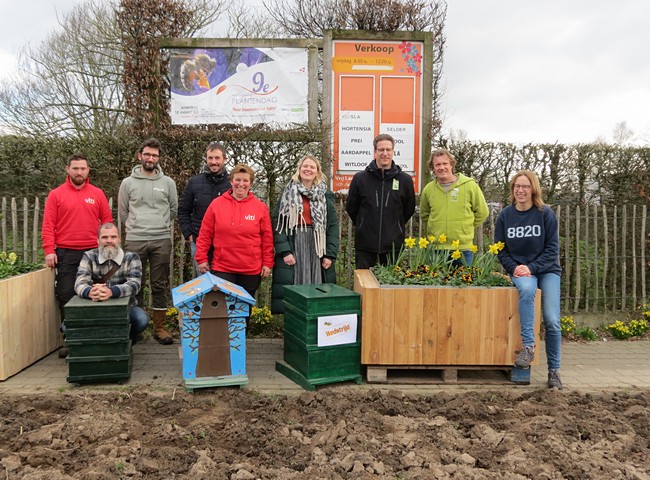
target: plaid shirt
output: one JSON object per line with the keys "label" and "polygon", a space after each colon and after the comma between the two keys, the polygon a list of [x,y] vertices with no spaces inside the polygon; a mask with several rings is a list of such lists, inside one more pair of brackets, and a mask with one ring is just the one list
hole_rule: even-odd
{"label": "plaid shirt", "polygon": [[135,296],[141,288],[142,266],[139,256],[135,253],[119,251],[123,255],[118,255],[115,260],[107,260],[99,256],[99,249],[95,249],[84,252],[78,270],[74,288],[77,295],[83,298],[89,298],[89,293],[94,283],[99,281],[115,264],[121,265],[105,284],[112,290],[114,298],[120,297]]}

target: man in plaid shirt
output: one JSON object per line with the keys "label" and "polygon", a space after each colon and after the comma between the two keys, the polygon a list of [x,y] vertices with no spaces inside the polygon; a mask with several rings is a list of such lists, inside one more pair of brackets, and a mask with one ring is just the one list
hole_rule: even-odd
{"label": "man in plaid shirt", "polygon": [[[120,239],[117,227],[111,223],[106,223],[100,226],[98,234],[98,248],[84,252],[78,269],[74,288],[77,296],[100,302],[111,298],[126,297],[132,297],[134,302],[141,287],[142,271],[142,265],[138,254],[123,251],[120,245]],[[148,324],[148,317],[145,311],[134,303],[129,310],[129,317],[131,325],[130,333],[132,344],[136,343],[138,335],[145,330]],[[114,272],[103,283],[102,278],[111,270]]]}

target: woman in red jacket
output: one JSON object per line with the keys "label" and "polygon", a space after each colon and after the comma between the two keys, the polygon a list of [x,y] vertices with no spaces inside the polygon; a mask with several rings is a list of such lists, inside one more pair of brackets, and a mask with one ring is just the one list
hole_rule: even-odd
{"label": "woman in red jacket", "polygon": [[[273,237],[270,215],[266,204],[256,198],[250,190],[254,179],[254,172],[248,165],[238,164],[229,172],[232,188],[226,193],[212,201],[202,221],[197,243],[195,259],[201,274],[210,271],[217,276],[241,286],[253,297],[263,278],[268,277],[274,264]],[[215,247],[211,266],[208,262],[208,251],[211,246]]]}

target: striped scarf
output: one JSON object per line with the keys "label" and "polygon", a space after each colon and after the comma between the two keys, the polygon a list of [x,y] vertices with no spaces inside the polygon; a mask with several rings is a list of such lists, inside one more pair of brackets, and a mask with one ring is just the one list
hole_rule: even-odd
{"label": "striped scarf", "polygon": [[294,233],[296,228],[305,223],[302,215],[303,211],[302,196],[305,196],[310,202],[310,207],[314,237],[315,249],[319,258],[325,256],[325,227],[327,220],[327,214],[325,194],[326,190],[326,185],[323,181],[309,189],[305,187],[302,183],[291,180],[281,195],[277,228],[278,232],[287,234]]}

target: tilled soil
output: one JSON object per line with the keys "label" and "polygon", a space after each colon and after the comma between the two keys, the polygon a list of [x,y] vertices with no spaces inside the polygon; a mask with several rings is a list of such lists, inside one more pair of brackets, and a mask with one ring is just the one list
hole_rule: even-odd
{"label": "tilled soil", "polygon": [[73,479],[97,480],[123,478],[144,479],[374,479],[650,479],[650,391],[620,391],[595,394],[541,389],[527,392],[492,390],[443,392],[429,396],[410,396],[397,391],[355,392],[325,389],[295,397],[274,397],[247,390],[219,389],[192,394],[139,388],[131,390],[87,393],[83,391],[46,395],[0,397],[0,479],[50,480]]}

